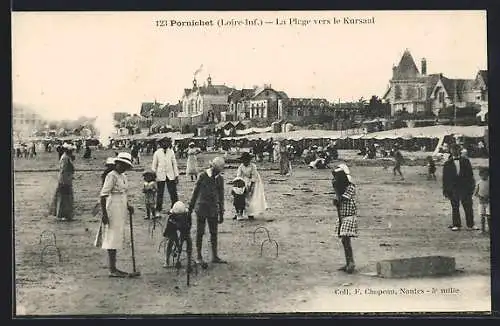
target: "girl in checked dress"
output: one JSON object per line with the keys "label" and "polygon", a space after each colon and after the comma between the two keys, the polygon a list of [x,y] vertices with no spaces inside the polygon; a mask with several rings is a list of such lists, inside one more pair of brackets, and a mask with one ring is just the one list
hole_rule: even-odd
{"label": "girl in checked dress", "polygon": [[356,190],[355,186],[352,182],[349,169],[346,164],[341,164],[331,172],[333,177],[332,183],[335,194],[333,201],[334,206],[337,208],[338,214],[338,219],[335,228],[335,233],[341,240],[344,250],[346,265],[340,268],[339,270],[344,271],[350,274],[354,272],[355,266],[352,247],[351,244],[351,238],[358,236],[358,227],[356,215],[357,214],[356,195]]}

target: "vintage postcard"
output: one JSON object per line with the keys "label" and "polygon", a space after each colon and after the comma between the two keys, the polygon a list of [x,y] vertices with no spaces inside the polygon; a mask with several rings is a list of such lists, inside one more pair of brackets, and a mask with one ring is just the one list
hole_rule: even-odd
{"label": "vintage postcard", "polygon": [[12,12],[13,146],[14,185],[15,289],[15,316],[220,314],[321,313],[399,313],[476,312],[491,314],[488,106],[487,11],[280,11],[216,12]]}

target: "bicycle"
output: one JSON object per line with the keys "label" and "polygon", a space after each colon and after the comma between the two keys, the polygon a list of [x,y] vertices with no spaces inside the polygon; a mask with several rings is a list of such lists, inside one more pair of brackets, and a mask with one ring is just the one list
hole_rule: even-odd
{"label": "bicycle", "polygon": [[190,284],[190,276],[194,269],[195,274],[197,274],[197,268],[196,264],[193,264],[192,255],[192,242],[190,234],[188,232],[184,233],[178,229],[173,230],[169,230],[168,237],[161,242],[159,252],[162,244],[165,246],[164,253],[166,257],[166,261],[167,265],[174,266],[177,272],[178,276],[182,267],[182,262],[187,260],[186,267],[186,282],[188,287]]}

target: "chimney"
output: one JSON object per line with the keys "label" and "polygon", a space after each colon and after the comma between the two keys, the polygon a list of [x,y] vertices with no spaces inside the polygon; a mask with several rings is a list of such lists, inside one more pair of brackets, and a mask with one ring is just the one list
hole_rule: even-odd
{"label": "chimney", "polygon": [[424,77],[427,73],[427,68],[426,59],[424,58],[422,58],[421,63],[421,73]]}
{"label": "chimney", "polygon": [[396,66],[394,66],[392,67],[393,75],[393,79],[397,78],[397,74],[398,70]]}

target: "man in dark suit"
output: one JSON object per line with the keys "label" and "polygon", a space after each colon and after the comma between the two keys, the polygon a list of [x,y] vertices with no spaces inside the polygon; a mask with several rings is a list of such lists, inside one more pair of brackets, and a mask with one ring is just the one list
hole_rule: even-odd
{"label": "man in dark suit", "polygon": [[475,187],[475,182],[472,167],[469,159],[460,155],[458,145],[453,145],[450,149],[451,153],[450,157],[445,163],[443,167],[443,195],[450,200],[452,208],[452,225],[449,227],[454,231],[458,231],[461,227],[461,221],[459,209],[460,203],[462,204],[465,214],[466,224],[469,229],[478,229],[474,224],[473,213],[472,198]]}
{"label": "man in dark suit", "polygon": [[197,216],[197,232],[196,237],[197,261],[204,269],[208,265],[203,261],[202,254],[202,249],[203,237],[205,230],[205,225],[208,224],[212,253],[212,263],[227,263],[218,257],[217,244],[218,224],[223,223],[224,207],[224,181],[221,173],[224,168],[224,159],[220,157],[216,157],[211,163],[210,168],[199,174],[191,199],[188,213],[190,217],[194,210]]}

